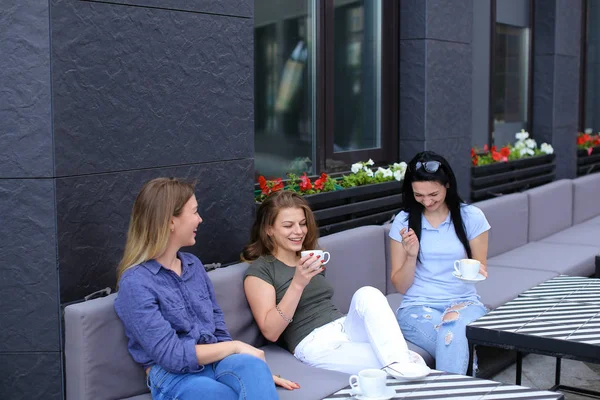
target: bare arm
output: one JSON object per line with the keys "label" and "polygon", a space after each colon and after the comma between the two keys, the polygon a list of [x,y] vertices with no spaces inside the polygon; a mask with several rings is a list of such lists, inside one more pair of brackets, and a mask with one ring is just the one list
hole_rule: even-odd
{"label": "bare arm", "polygon": [[470,246],[472,254],[472,258],[477,260],[481,262],[480,273],[486,277],[487,277],[487,261],[488,243],[489,231],[487,231],[469,241]]}
{"label": "bare arm", "polygon": [[407,232],[404,228],[399,232],[402,237],[402,243],[390,238],[390,248],[392,268],[391,275],[392,282],[397,291],[403,294],[413,285],[417,258],[419,247],[419,243],[415,233],[411,228]]}
{"label": "bare arm", "polygon": [[252,355],[265,361],[265,357],[263,351],[245,343],[238,341],[228,341],[216,343],[196,345],[195,350],[199,365],[204,365],[219,361],[232,354],[247,354]]}
{"label": "bare arm", "polygon": [[264,337],[273,342],[277,341],[289,323],[280,314],[276,307],[276,305],[286,318],[292,319],[297,307],[304,289],[313,277],[323,271],[323,266],[316,269],[305,268],[305,266],[309,267],[316,263],[321,261],[314,257],[303,257],[297,265],[295,274],[285,294],[278,305],[276,303],[276,295],[274,287],[270,284],[259,278],[254,276],[248,276],[244,282],[244,290],[253,315]]}

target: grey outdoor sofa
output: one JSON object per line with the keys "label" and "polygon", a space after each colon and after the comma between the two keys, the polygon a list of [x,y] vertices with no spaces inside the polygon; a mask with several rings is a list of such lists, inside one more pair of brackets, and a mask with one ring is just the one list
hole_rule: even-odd
{"label": "grey outdoor sofa", "polygon": [[[490,279],[478,284],[478,290],[484,303],[494,308],[515,297],[526,289],[560,274],[591,276],[594,271],[594,256],[600,252],[600,208],[596,206],[600,197],[600,173],[573,180],[561,180],[523,193],[513,194],[477,203],[486,215],[491,225],[488,266]],[[106,297],[72,305],[65,308],[65,351],[67,400],[150,399],[142,369],[135,364],[127,352],[127,343],[122,325],[112,306],[117,293]],[[233,337],[264,349],[272,372],[297,381],[303,388],[290,392],[279,389],[281,399],[320,399],[347,385],[349,375],[309,367],[299,362],[288,352],[264,339],[253,319],[243,293],[242,278],[247,265],[241,263],[209,272],[217,294],[217,299],[224,312],[227,325]],[[343,312],[347,311],[353,293],[361,286],[370,285],[385,292],[393,308],[397,307],[403,297],[394,290],[389,278],[388,235],[390,224],[382,226],[366,226],[327,236],[320,240],[320,245],[332,253],[332,261],[328,264],[327,275],[335,290],[334,302]],[[435,364],[432,356],[410,343],[410,348],[420,353],[431,367]]]}

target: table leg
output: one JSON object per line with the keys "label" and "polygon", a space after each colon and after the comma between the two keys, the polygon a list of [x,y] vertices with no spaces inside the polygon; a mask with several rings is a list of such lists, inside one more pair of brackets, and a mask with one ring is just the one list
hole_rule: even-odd
{"label": "table leg", "polygon": [[523,353],[519,351],[517,351],[516,368],[516,385],[521,385],[522,365]]}
{"label": "table leg", "polygon": [[595,278],[600,278],[600,254],[597,254],[595,258]]}
{"label": "table leg", "polygon": [[466,374],[467,376],[471,376],[476,377],[476,370],[474,370],[473,365],[474,359],[475,345],[469,342],[468,348],[469,350],[469,357],[468,366]]}
{"label": "table leg", "polygon": [[558,387],[560,384],[561,367],[561,363],[562,359],[559,357],[557,357],[556,360],[555,380],[555,385]]}

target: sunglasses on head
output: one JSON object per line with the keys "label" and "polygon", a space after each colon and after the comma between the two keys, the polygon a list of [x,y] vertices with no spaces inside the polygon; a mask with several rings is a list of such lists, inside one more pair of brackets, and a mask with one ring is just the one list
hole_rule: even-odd
{"label": "sunglasses on head", "polygon": [[426,172],[433,173],[437,172],[438,170],[441,166],[441,162],[437,161],[417,161],[415,165],[415,170],[419,170],[417,169],[423,168]]}

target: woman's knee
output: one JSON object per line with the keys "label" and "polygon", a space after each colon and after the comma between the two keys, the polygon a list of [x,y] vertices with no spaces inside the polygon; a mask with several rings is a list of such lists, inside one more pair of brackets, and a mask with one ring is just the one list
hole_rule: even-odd
{"label": "woman's knee", "polygon": [[385,302],[387,305],[387,300],[383,294],[380,290],[371,286],[365,286],[358,289],[353,296],[355,300],[360,301],[367,301],[371,302],[375,301],[380,302]]}

